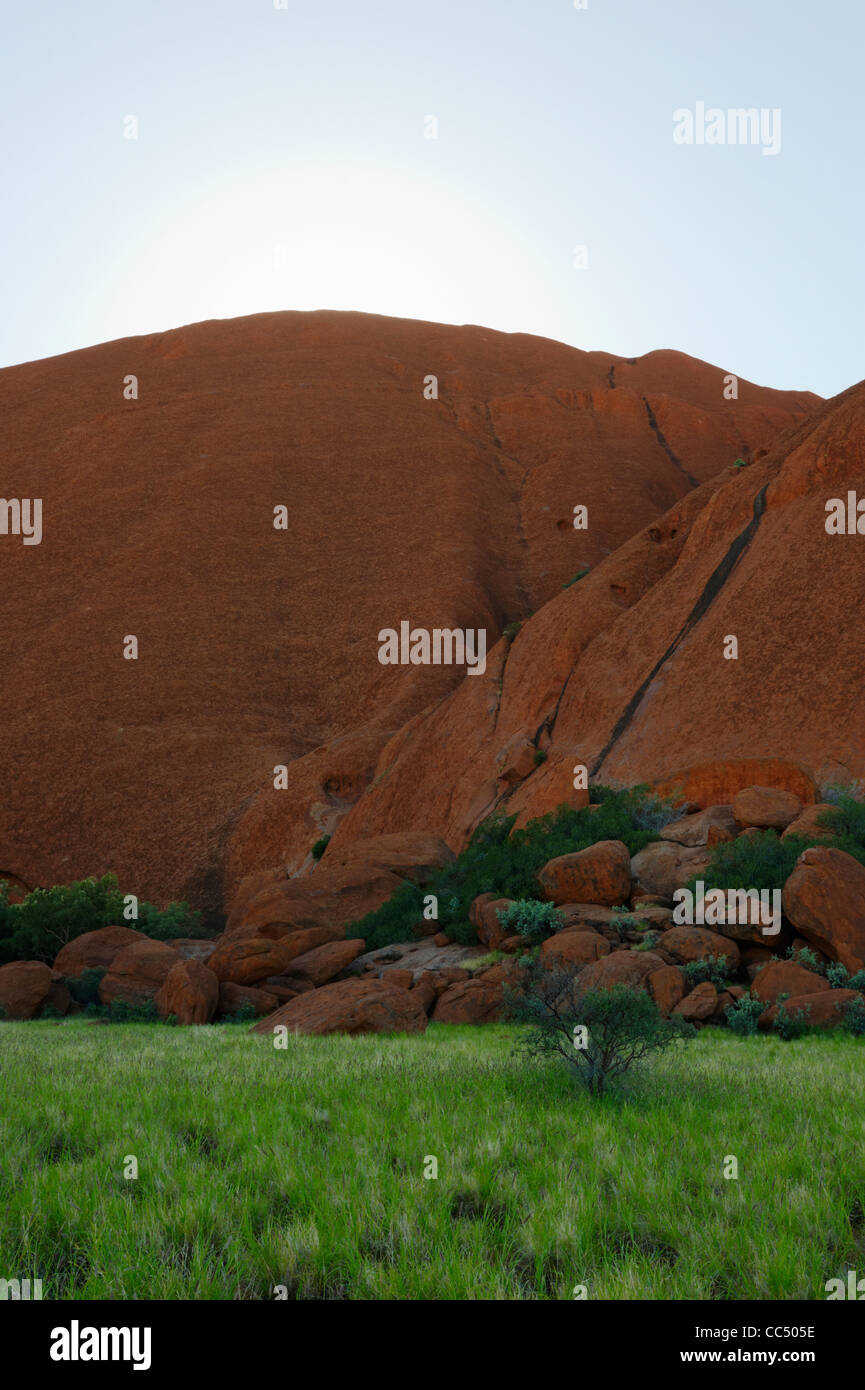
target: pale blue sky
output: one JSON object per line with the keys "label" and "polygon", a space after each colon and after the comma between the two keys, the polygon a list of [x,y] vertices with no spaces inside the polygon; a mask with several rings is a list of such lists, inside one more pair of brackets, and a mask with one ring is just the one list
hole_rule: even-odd
{"label": "pale blue sky", "polygon": [[[678,348],[766,385],[833,394],[865,376],[861,63],[865,36],[862,0],[589,0],[585,11],[566,0],[292,0],[280,11],[271,0],[5,0],[0,45],[2,186],[0,366],[202,319],[277,309],[355,309],[544,334],[584,348],[635,356],[655,348]],[[673,110],[707,106],[781,108],[782,151],[765,157],[759,146],[674,144]],[[139,139],[123,139],[127,115],[139,119]],[[573,267],[576,245],[588,247],[588,269]],[[438,119],[438,139],[424,139],[424,119]]]}

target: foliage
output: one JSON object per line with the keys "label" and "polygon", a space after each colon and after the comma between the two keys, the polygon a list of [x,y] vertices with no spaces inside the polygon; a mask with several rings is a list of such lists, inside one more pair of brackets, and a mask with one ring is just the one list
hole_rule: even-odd
{"label": "foliage", "polygon": [[792,1041],[804,1035],[809,1028],[811,1010],[809,1005],[804,1009],[800,1007],[793,1013],[788,1012],[786,1002],[788,995],[779,995],[777,1003],[777,1011],[774,1024],[774,1028],[784,1041]]}
{"label": "foliage", "polygon": [[581,568],[574,576],[571,580],[566,582],[562,587],[564,589],[571,587],[587,575],[590,571],[590,566],[586,565]]}
{"label": "foliage", "polygon": [[736,1001],[726,1010],[725,1018],[728,1026],[737,1036],[743,1037],[755,1035],[758,1030],[758,1022],[767,1006],[762,1001],[747,995]]}
{"label": "foliage", "polygon": [[681,968],[689,984],[692,989],[703,982],[710,981],[719,991],[723,990],[730,975],[730,969],[726,956],[709,956],[684,964]]}
{"label": "foliage", "polygon": [[636,1063],[676,1042],[696,1037],[696,1029],[677,1015],[665,1020],[649,994],[619,984],[608,990],[580,990],[579,974],[563,970],[549,971],[538,965],[526,972],[519,991],[509,994],[510,1012],[515,1021],[531,1025],[529,1031],[518,1040],[517,1047],[538,1059],[560,1058],[595,1097],[604,1094],[610,1082],[626,1073]]}
{"label": "foliage", "polygon": [[[813,841],[797,836],[782,841],[774,830],[768,830],[756,836],[741,836],[713,847],[709,863],[699,876],[705,885],[706,892],[713,889],[745,889],[768,890],[781,889],[792,871],[799,855]],[[687,885],[690,891],[696,892],[697,875]]]}
{"label": "foliage", "polygon": [[856,1037],[865,1036],[865,1002],[860,998],[848,1003],[844,1012],[843,1026],[847,1032]]}
{"label": "foliage", "polygon": [[[116,875],[109,873],[98,879],[94,878],[30,892],[20,903],[9,904],[6,883],[0,883],[0,965],[17,960],[38,960],[50,964],[67,942],[83,934],[106,926],[124,924],[124,895],[119,888]],[[172,903],[163,910],[148,902],[138,902],[138,918],[131,925],[153,939],[162,940],[206,935],[197,912],[193,912],[186,903]]]}
{"label": "foliage", "polygon": [[845,966],[838,961],[825,967],[825,975],[833,989],[844,989],[865,990],[865,970],[860,970],[850,977]]}
{"label": "foliage", "polygon": [[331,835],[325,835],[315,842],[311,849],[311,853],[314,860],[317,861],[321,859],[331,839]]}
{"label": "foliage", "polygon": [[83,1007],[96,1006],[99,1002],[99,985],[107,972],[104,967],[87,967],[78,978],[67,978],[63,981],[72,998]]}
{"label": "foliage", "polygon": [[532,899],[514,901],[497,913],[499,923],[508,935],[519,935],[532,944],[541,942],[560,930],[564,922],[564,917],[553,904]]}
{"label": "foliage", "polygon": [[822,976],[827,974],[827,969],[818,959],[812,950],[807,947],[796,948],[790,945],[786,952],[786,959],[814,973]]}
{"label": "foliage", "polygon": [[597,809],[573,809],[565,804],[517,830],[512,830],[517,817],[494,813],[478,826],[469,843],[454,862],[435,871],[423,888],[406,881],[386,904],[353,924],[352,931],[365,939],[369,950],[411,938],[422,917],[425,895],[437,897],[440,926],[454,939],[466,945],[477,941],[475,929],[469,922],[469,910],[475,897],[488,891],[516,900],[539,899],[538,871],[552,858],[582,850],[602,840],[622,840],[632,856],[657,837],[656,829],[678,816],[672,804],[652,794],[645,785],[622,791],[599,786],[591,788]]}

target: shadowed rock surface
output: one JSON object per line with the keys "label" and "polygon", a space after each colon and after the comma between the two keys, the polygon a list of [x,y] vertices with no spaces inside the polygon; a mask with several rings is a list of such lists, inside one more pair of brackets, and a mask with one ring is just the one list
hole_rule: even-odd
{"label": "shadowed rock surface", "polygon": [[[183,896],[217,917],[241,878],[259,869],[309,867],[312,842],[332,830],[372,780],[389,738],[381,785],[358,811],[349,835],[431,830],[455,846],[486,807],[502,744],[517,734],[504,772],[519,779],[540,722],[553,727],[556,762],[528,779],[558,801],[561,759],[581,750],[612,777],[675,761],[673,741],[706,757],[716,751],[700,733],[698,656],[734,616],[743,637],[762,640],[766,604],[812,602],[819,536],[778,551],[794,513],[809,513],[814,474],[848,476],[831,413],[823,416],[824,455],[805,441],[799,461],[781,469],[776,455],[719,487],[708,479],[768,444],[818,403],[809,393],[768,391],[741,381],[737,402],[723,399],[723,370],[666,350],[631,361],[527,336],[354,314],[273,313],[128,339],[0,371],[4,496],[44,500],[42,545],[0,536],[0,602],[4,663],[0,864],[32,886],[116,870],[126,890],[159,901]],[[459,667],[383,667],[378,660],[378,630],[390,626],[487,628],[490,647],[503,628],[536,613],[510,650],[502,642],[483,676],[465,680]],[[781,659],[783,679],[759,683],[766,728],[792,694],[779,630],[768,649],[751,640],[721,699],[741,705],[743,685]],[[759,534],[707,620],[690,619],[717,565],[749,525]],[[665,726],[636,708],[613,737],[631,691],[656,704],[659,681],[673,697]],[[838,714],[825,680],[801,718]],[[844,554],[834,602],[853,600]],[[798,658],[802,684],[815,679],[816,660]],[[272,789],[276,764],[289,766],[287,790]],[[574,506],[588,507],[588,531],[572,528]],[[524,780],[507,781],[515,807],[526,801]],[[138,637],[138,661],[122,659],[126,635]],[[438,400],[424,399],[424,379],[438,376]],[[138,377],[138,400],[123,399],[127,376]],[[287,530],[274,530],[273,510],[288,507]],[[586,580],[562,590],[584,564],[594,567]],[[835,538],[832,562],[857,542]],[[752,592],[746,610],[737,598],[747,580]],[[815,626],[822,631],[827,615],[814,603]],[[408,796],[405,758],[417,783]],[[795,643],[815,637],[807,623]]]}

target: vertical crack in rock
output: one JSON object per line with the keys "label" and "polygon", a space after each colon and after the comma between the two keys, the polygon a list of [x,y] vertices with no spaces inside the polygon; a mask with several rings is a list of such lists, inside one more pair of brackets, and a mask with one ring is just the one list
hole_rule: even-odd
{"label": "vertical crack in rock", "polygon": [[699,481],[689,473],[672,449],[661,431],[656,418],[647,398],[642,398],[645,406],[650,427],[654,433],[659,444],[675,467],[693,487],[699,486]]}
{"label": "vertical crack in rock", "polygon": [[705,614],[729,578],[733,570],[755,534],[765,510],[766,484],[755,497],[752,518],[730,545],[724,557],[711,574],[690,614],[672,642],[635,693],[617,722],[610,738],[593,765],[589,774],[593,777],[597,775],[610,752],[626,730],[650,686],[661,669]]}

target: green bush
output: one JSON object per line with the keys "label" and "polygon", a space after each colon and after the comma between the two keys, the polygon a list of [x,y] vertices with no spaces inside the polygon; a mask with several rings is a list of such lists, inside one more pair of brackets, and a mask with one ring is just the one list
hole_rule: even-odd
{"label": "green bush", "polygon": [[761,1001],[750,996],[743,996],[728,1008],[725,1015],[726,1022],[732,1031],[739,1036],[750,1036],[757,1033],[759,1020],[767,1006]]}
{"label": "green bush", "polygon": [[781,889],[795,866],[796,860],[803,850],[816,841],[796,836],[782,841],[774,830],[768,830],[757,836],[741,836],[713,847],[707,868],[688,882],[688,888],[695,893],[697,876],[704,882],[706,892],[713,889],[745,889],[768,890]]}
{"label": "green bush", "polygon": [[313,858],[316,862],[321,859],[331,839],[331,835],[325,835],[315,842],[310,850]]}
{"label": "green bush", "polygon": [[709,981],[719,990],[723,990],[730,975],[730,969],[726,956],[709,956],[684,964],[681,968],[691,989],[704,982]]}
{"label": "green bush", "polygon": [[513,1020],[530,1025],[529,1031],[518,1040],[517,1047],[535,1058],[564,1060],[573,1075],[584,1083],[592,1095],[601,1096],[614,1079],[651,1054],[696,1036],[696,1029],[677,1015],[665,1020],[649,994],[619,984],[608,990],[580,990],[578,974],[566,971],[547,971],[536,965],[526,973],[520,991],[508,995],[509,1011]]}
{"label": "green bush", "polygon": [[99,1002],[99,985],[107,972],[104,967],[88,967],[78,978],[66,978],[64,982],[72,998],[83,1007],[96,1006]]}
{"label": "green bush", "polygon": [[598,810],[563,806],[511,833],[516,817],[494,814],[481,823],[456,861],[434,872],[423,889],[406,881],[385,905],[353,924],[353,932],[365,939],[369,949],[410,939],[423,914],[424,895],[433,894],[437,898],[440,926],[453,938],[469,945],[478,940],[469,919],[469,910],[475,897],[490,891],[515,900],[539,899],[540,893],[536,875],[546,862],[560,855],[580,851],[602,840],[622,840],[632,856],[658,837],[655,830],[678,815],[672,804],[652,795],[644,785],[620,792],[600,786],[591,788]]}
{"label": "green bush", "polygon": [[857,1037],[865,1036],[865,1003],[861,998],[854,1001],[850,1001],[845,1008],[843,1026],[847,1032]]}
{"label": "green bush", "polygon": [[796,948],[792,946],[787,948],[786,955],[787,959],[816,974],[822,976],[827,974],[827,969],[818,959],[812,950],[808,947]]}
{"label": "green bush", "polygon": [[853,976],[849,976],[847,969],[843,964],[837,962],[829,965],[825,968],[825,975],[831,986],[836,989],[851,989],[865,991],[865,970],[857,971]]}
{"label": "green bush", "polygon": [[800,1006],[794,1014],[787,1011],[786,999],[790,997],[781,995],[777,1000],[778,1005],[774,1028],[784,1041],[792,1041],[804,1035],[810,1025],[810,1018],[811,1010],[809,1005],[803,1010]]}
{"label": "green bush", "polygon": [[[119,888],[116,874],[107,874],[100,879],[92,878],[51,888],[34,890],[19,903],[9,904],[7,884],[0,882],[0,964],[27,959],[52,963],[60,949],[69,941],[87,932],[111,925],[124,924],[124,895]],[[138,918],[129,925],[158,941],[206,935],[198,912],[192,912],[186,903],[172,903],[164,910],[146,902],[139,902]]]}
{"label": "green bush", "polygon": [[513,902],[497,913],[499,923],[508,935],[520,935],[530,944],[540,943],[561,929],[565,917],[550,903],[530,899]]}
{"label": "green bush", "polygon": [[561,588],[566,589],[572,586],[586,576],[590,571],[590,566],[586,565],[581,568],[574,576],[571,580],[566,582]]}

